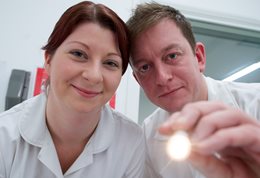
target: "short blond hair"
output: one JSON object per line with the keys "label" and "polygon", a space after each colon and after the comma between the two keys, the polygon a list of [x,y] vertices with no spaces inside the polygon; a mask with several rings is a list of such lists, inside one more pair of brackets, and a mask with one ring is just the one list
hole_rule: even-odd
{"label": "short blond hair", "polygon": [[134,9],[133,14],[127,22],[127,25],[129,29],[130,35],[130,41],[134,41],[138,35],[155,25],[161,20],[166,18],[172,20],[180,29],[184,37],[186,38],[194,52],[196,43],[195,38],[193,34],[191,25],[190,23],[183,14],[182,14],[176,9],[170,6],[160,4],[155,2],[153,2],[149,3],[139,4],[135,10]]}

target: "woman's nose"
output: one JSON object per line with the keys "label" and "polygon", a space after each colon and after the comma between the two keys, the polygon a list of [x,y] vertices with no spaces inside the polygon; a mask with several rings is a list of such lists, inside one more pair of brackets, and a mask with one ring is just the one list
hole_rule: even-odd
{"label": "woman's nose", "polygon": [[102,69],[100,65],[101,64],[97,64],[93,63],[95,64],[89,65],[84,69],[84,70],[82,74],[82,75],[84,79],[89,81],[90,83],[94,84],[101,83],[99,82],[103,81]]}

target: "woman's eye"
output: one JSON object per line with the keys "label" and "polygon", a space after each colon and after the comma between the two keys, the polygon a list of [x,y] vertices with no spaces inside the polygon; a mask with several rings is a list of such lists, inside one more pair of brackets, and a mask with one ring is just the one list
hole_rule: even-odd
{"label": "woman's eye", "polygon": [[112,61],[110,61],[106,62],[107,65],[111,67],[119,67],[119,65],[117,63]]}
{"label": "woman's eye", "polygon": [[121,65],[119,61],[115,60],[107,60],[103,62],[105,63],[104,64],[108,69],[112,70],[116,70],[121,68]]}
{"label": "woman's eye", "polygon": [[84,52],[76,50],[75,51],[71,51],[70,54],[72,54],[74,57],[87,59],[87,56]]}

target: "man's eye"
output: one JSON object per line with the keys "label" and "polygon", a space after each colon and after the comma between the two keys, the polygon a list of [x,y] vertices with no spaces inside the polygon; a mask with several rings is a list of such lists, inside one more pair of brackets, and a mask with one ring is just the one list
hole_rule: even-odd
{"label": "man's eye", "polygon": [[176,53],[172,53],[168,55],[168,58],[171,59],[176,59],[177,58],[177,54]]}
{"label": "man's eye", "polygon": [[143,65],[139,68],[139,70],[142,74],[143,73],[147,72],[150,68],[151,67],[147,64]]}

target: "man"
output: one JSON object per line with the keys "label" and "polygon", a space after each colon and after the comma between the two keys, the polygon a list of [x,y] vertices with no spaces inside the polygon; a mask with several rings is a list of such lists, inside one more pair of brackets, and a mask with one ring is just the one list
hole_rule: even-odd
{"label": "man", "polygon": [[[260,84],[246,84],[230,82],[217,81],[203,75],[205,69],[206,59],[205,48],[203,44],[195,41],[190,24],[184,16],[177,10],[171,7],[162,5],[155,3],[147,3],[138,6],[134,12],[133,16],[127,21],[131,36],[131,64],[134,76],[150,100],[159,107],[154,113],[145,120],[144,125],[144,129],[146,137],[147,154],[146,165],[146,178],[167,178],[178,177],[182,178],[201,177],[205,176],[208,178],[233,178],[238,177],[249,178],[254,178],[259,177],[260,157],[260,125],[256,119],[260,119]],[[193,145],[192,152],[187,161],[180,162],[172,160],[165,151],[168,138],[178,129],[186,130],[189,134]]]}

